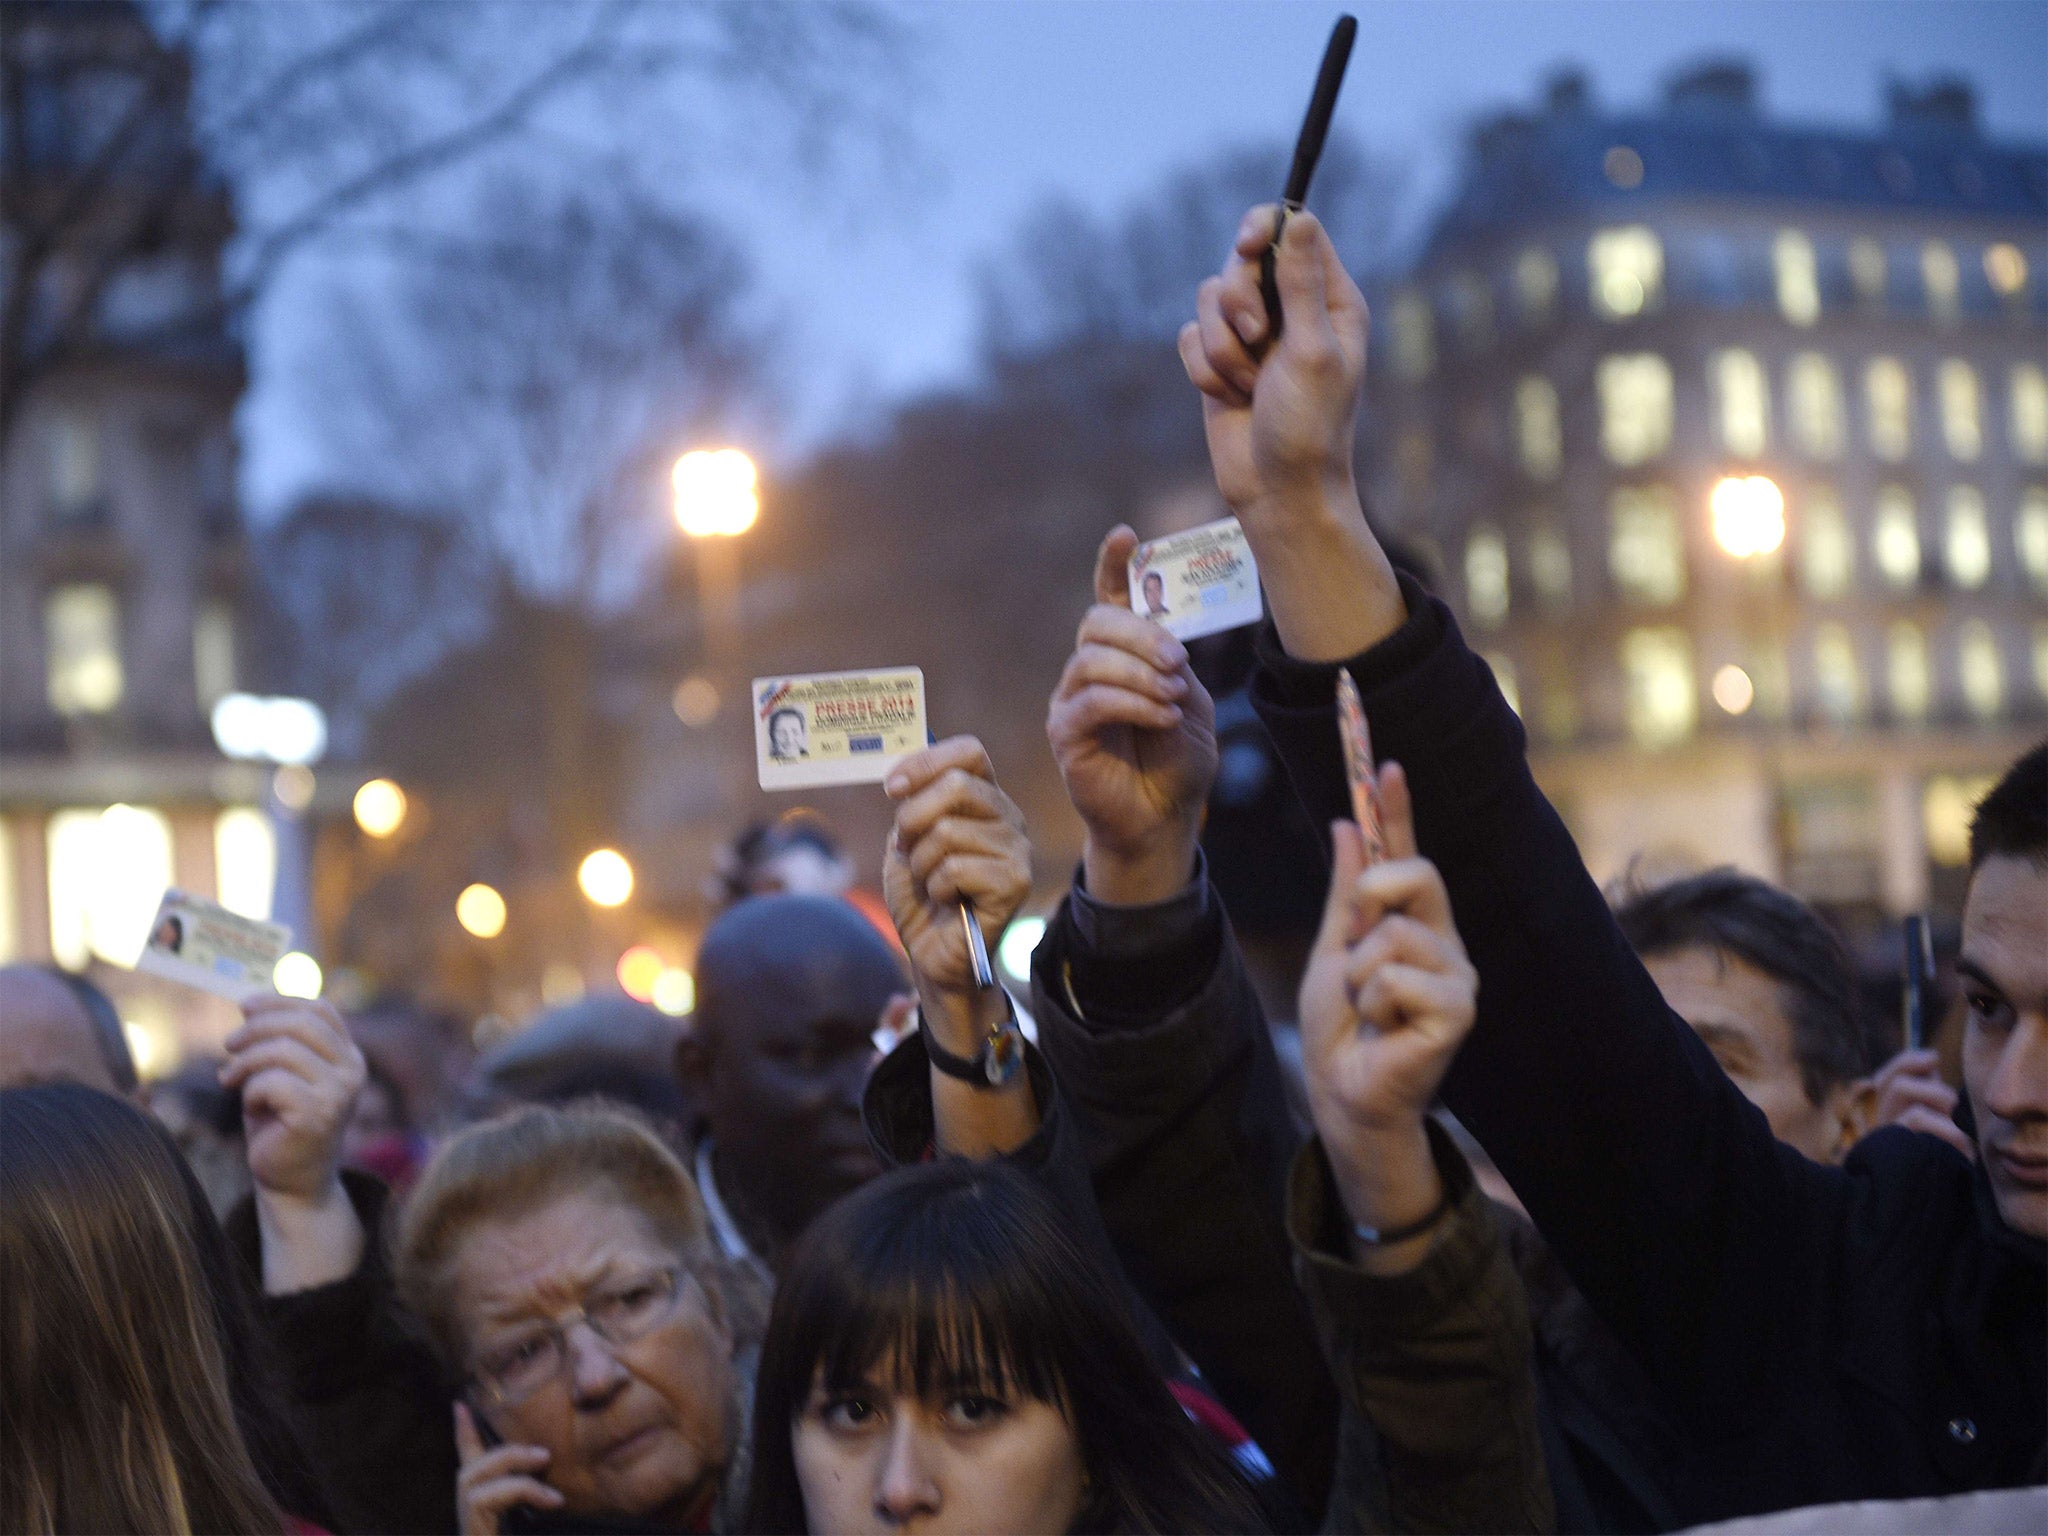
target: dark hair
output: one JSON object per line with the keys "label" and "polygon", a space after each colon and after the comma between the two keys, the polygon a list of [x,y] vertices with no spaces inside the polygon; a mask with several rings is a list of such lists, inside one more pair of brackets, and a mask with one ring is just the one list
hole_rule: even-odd
{"label": "dark hair", "polygon": [[44,968],[69,990],[90,1020],[96,1046],[115,1086],[123,1093],[133,1094],[139,1086],[139,1077],[127,1036],[115,1006],[105,992],[86,977],[53,965]]}
{"label": "dark hair", "polygon": [[748,826],[719,856],[718,893],[726,904],[735,903],[753,894],[751,880],[759,868],[793,849],[807,846],[831,861],[843,857],[840,844],[818,812],[799,806],[770,821],[756,822]]}
{"label": "dark hair", "polygon": [[1811,907],[1787,892],[1726,866],[1654,887],[1625,889],[1615,915],[1624,935],[1639,955],[1647,958],[1696,945],[1739,958],[1771,977],[1784,989],[1803,1088],[1810,1101],[1818,1105],[1830,1089],[1864,1076],[1872,1068],[1859,1024],[1853,971],[1843,943]]}
{"label": "dark hair", "polygon": [[164,1129],[131,1103],[82,1085],[58,1082],[0,1092],[0,1289],[9,1299],[0,1333],[0,1373],[9,1385],[9,1455],[0,1467],[0,1527],[12,1531],[90,1530],[279,1531],[283,1509],[332,1525],[296,1434],[273,1390],[243,1286],[203,1193]]}
{"label": "dark hair", "polygon": [[1089,1478],[1089,1497],[1073,1528],[1078,1531],[1248,1531],[1264,1526],[1248,1485],[1220,1444],[1190,1420],[1167,1389],[1135,1330],[1119,1280],[1079,1239],[1057,1204],[1031,1177],[1006,1164],[951,1158],[901,1169],[870,1182],[829,1209],[804,1235],[777,1290],[756,1384],[747,1530],[769,1534],[808,1530],[792,1445],[793,1430],[819,1377],[829,1390],[855,1390],[876,1371],[891,1371],[921,1397],[975,1383],[992,1394],[1021,1394],[1056,1406],[1074,1430]]}
{"label": "dark hair", "polygon": [[1970,833],[1970,867],[1973,874],[1987,858],[2009,855],[2048,865],[2048,739],[2021,756],[1977,806]]}

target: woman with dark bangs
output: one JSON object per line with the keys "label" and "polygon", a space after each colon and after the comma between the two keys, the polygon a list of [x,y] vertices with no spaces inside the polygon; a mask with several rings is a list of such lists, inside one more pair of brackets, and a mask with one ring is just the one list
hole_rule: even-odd
{"label": "woman with dark bangs", "polygon": [[894,1171],[839,1203],[811,1227],[779,1289],[762,1359],[755,1406],[755,1458],[746,1530],[763,1533],[892,1530],[999,1532],[1253,1531],[1263,1526],[1258,1506],[1224,1446],[1188,1417],[1157,1372],[1126,1307],[1120,1283],[1037,1180],[1006,1163],[949,1159]]}

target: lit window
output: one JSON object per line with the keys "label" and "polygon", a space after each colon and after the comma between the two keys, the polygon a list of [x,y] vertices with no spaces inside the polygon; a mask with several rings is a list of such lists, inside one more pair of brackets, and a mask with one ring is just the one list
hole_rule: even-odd
{"label": "lit window", "polygon": [[2022,567],[2030,583],[2041,593],[2048,596],[2048,489],[2029,487],[2023,496],[2020,510],[2015,522],[2015,547]]}
{"label": "lit window", "polygon": [[1852,285],[1859,299],[1869,305],[1882,305],[1887,285],[1887,261],[1883,246],[1873,238],[1861,237],[1851,241],[1848,250],[1848,264]]}
{"label": "lit window", "polygon": [[1893,715],[1902,721],[1917,722],[1926,719],[1932,699],[1933,679],[1926,637],[1920,626],[1906,621],[1891,625],[1887,639],[1887,675],[1889,700]]}
{"label": "lit window", "polygon": [[[1568,607],[1572,598],[1572,562],[1568,544],[1561,530],[1553,526],[1540,526],[1532,532],[1529,543],[1529,573],[1531,582],[1543,603],[1554,610]],[[2048,532],[2048,520],[2044,520],[2044,532]]]}
{"label": "lit window", "polygon": [[140,954],[159,900],[172,881],[172,842],[168,820],[153,809],[118,804],[103,810],[63,809],[50,816],[46,831],[51,957],[68,969],[80,969],[95,955],[116,964],[131,966]]}
{"label": "lit window", "polygon": [[20,942],[14,902],[15,878],[12,832],[6,818],[0,818],[0,964],[8,964],[20,955]]}
{"label": "lit window", "polygon": [[1393,353],[1396,370],[1403,378],[1420,380],[1429,374],[1434,364],[1433,320],[1428,302],[1420,295],[1411,291],[1397,295],[1392,308]]}
{"label": "lit window", "polygon": [[1952,248],[1943,241],[1928,241],[1921,249],[1921,269],[1929,314],[1938,320],[1951,321],[1958,315],[1960,290],[1960,268]]}
{"label": "lit window", "polygon": [[1810,326],[1819,318],[1821,303],[1815,254],[1811,241],[1798,230],[1782,230],[1773,242],[1773,262],[1777,300],[1783,316],[1795,325]]}
{"label": "lit window", "polygon": [[1768,391],[1764,370],[1755,355],[1747,350],[1730,348],[1714,353],[1712,371],[1720,437],[1725,450],[1747,458],[1763,454],[1768,444]]}
{"label": "lit window", "polygon": [[1611,462],[1625,467],[1641,464],[1665,452],[1671,440],[1673,402],[1671,371],[1662,356],[1652,353],[1607,356],[1601,360],[1596,377],[1601,406],[1602,449]]}
{"label": "lit window", "polygon": [[1839,724],[1853,720],[1861,713],[1863,702],[1863,683],[1853,641],[1844,625],[1825,624],[1816,629],[1814,643],[1814,670],[1816,703],[1824,718]]}
{"label": "lit window", "polygon": [[1690,737],[1697,723],[1697,699],[1690,636],[1677,626],[1630,630],[1623,638],[1622,661],[1626,682],[1627,715],[1630,734],[1637,744],[1650,749],[1668,746]]}
{"label": "lit window", "polygon": [[1916,584],[1920,576],[1921,554],[1916,507],[1910,492],[1899,486],[1885,486],[1878,492],[1872,542],[1875,562],[1880,573],[1892,587],[1904,589]]}
{"label": "lit window", "polygon": [[1987,280],[1994,291],[2003,297],[2014,298],[2023,294],[2028,276],[2028,265],[2022,252],[2012,243],[2000,242],[1987,247],[1983,255],[1983,264]]}
{"label": "lit window", "polygon": [[1944,539],[1944,559],[1950,581],[1966,590],[1981,587],[1989,576],[1991,561],[1991,543],[1985,503],[1981,493],[1973,486],[1956,486],[1948,495],[1947,522]]}
{"label": "lit window", "polygon": [[1461,340],[1468,349],[1481,348],[1491,337],[1493,326],[1493,298],[1490,283],[1477,274],[1467,272],[1457,274],[1448,285],[1449,307]]}
{"label": "lit window", "polygon": [[1516,670],[1513,660],[1502,651],[1483,652],[1483,658],[1492,670],[1497,685],[1505,700],[1518,716],[1522,713]]}
{"label": "lit window", "polygon": [[1629,226],[1596,232],[1588,244],[1588,262],[1592,301],[1595,311],[1608,319],[1627,319],[1660,302],[1663,265],[1661,244],[1655,232],[1644,226]]}
{"label": "lit window", "polygon": [[214,704],[237,687],[234,612],[226,603],[206,603],[199,609],[194,626],[194,672],[196,693],[201,711],[210,711]]}
{"label": "lit window", "polygon": [[1509,567],[1506,543],[1498,529],[1482,528],[1473,532],[1466,542],[1464,568],[1469,611],[1476,622],[1485,627],[1495,627],[1507,617],[1510,603]]}
{"label": "lit window", "polygon": [[1782,720],[1789,715],[1791,695],[1790,670],[1783,644],[1774,640],[1753,642],[1747,649],[1747,670],[1755,691],[1754,709],[1765,719]]}
{"label": "lit window", "polygon": [[1854,578],[1854,543],[1841,507],[1833,488],[1816,487],[1807,492],[1802,513],[1798,519],[1800,571],[1803,586],[1808,596],[1818,599],[1839,598],[1849,590]]}
{"label": "lit window", "polygon": [[241,806],[223,810],[215,820],[214,835],[217,899],[230,910],[255,920],[268,920],[272,914],[277,862],[276,840],[269,818],[255,807]]}
{"label": "lit window", "polygon": [[1558,395],[1550,381],[1538,374],[1521,379],[1516,387],[1515,408],[1519,454],[1525,472],[1534,479],[1546,480],[1555,476],[1561,464],[1562,446]]}
{"label": "lit window", "polygon": [[2034,628],[2032,640],[2032,657],[2033,673],[2036,691],[2044,700],[2048,700],[2048,623],[2038,623]]}
{"label": "lit window", "polygon": [[1684,549],[1673,497],[1661,487],[1620,487],[1613,492],[1610,502],[1611,527],[1609,549],[1610,572],[1620,593],[1636,601],[1666,606],[1684,597],[1687,583]]}
{"label": "lit window", "polygon": [[1923,796],[1923,828],[1930,860],[1939,865],[1958,868],[1968,863],[1971,827],[1977,805],[1998,781],[1992,776],[1959,777],[1939,774],[1928,780]]}
{"label": "lit window", "polygon": [[52,507],[58,516],[70,516],[92,508],[101,490],[99,440],[94,422],[79,410],[63,410],[52,418],[48,442],[48,488]]}
{"label": "lit window", "polygon": [[112,590],[99,584],[71,584],[52,589],[45,602],[46,687],[49,704],[56,713],[67,717],[105,713],[119,705],[123,691],[119,608]]}
{"label": "lit window", "polygon": [[1560,284],[1560,277],[1556,261],[1549,251],[1539,248],[1531,248],[1523,251],[1516,261],[1514,279],[1518,302],[1524,318],[1531,322],[1547,321],[1555,310]]}
{"label": "lit window", "polygon": [[1998,715],[2002,706],[2004,689],[2003,665],[1996,639],[1989,626],[1981,620],[1973,620],[1963,625],[1958,646],[1958,672],[1964,703],[1972,715],[1981,720],[1990,720]]}
{"label": "lit window", "polygon": [[1832,460],[1840,455],[1844,437],[1844,411],[1838,375],[1832,361],[1823,354],[1808,351],[1794,357],[1787,371],[1787,390],[1791,429],[1802,450],[1816,459]]}
{"label": "lit window", "polygon": [[1538,706],[1539,723],[1545,738],[1554,743],[1570,742],[1577,734],[1579,727],[1579,706],[1573,669],[1561,653],[1546,654],[1540,668]]}
{"label": "lit window", "polygon": [[1904,459],[1911,447],[1912,390],[1910,376],[1902,363],[1895,358],[1882,357],[1871,360],[1865,368],[1865,389],[1871,449],[1881,458],[1893,462]]}
{"label": "lit window", "polygon": [[2023,363],[2014,366],[2010,373],[2009,426],[2012,449],[2016,458],[2029,463],[2048,463],[2048,376],[2038,364]]}
{"label": "lit window", "polygon": [[1975,461],[1981,451],[1982,433],[1977,374],[1969,364],[1959,359],[1946,359],[1940,366],[1937,379],[1944,439],[1952,457],[1963,462]]}

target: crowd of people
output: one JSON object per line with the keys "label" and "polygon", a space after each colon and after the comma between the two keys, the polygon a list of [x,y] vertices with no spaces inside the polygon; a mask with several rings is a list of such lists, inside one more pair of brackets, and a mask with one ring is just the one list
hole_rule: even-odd
{"label": "crowd of people", "polygon": [[[1259,208],[1180,339],[1221,490],[1253,546],[1267,596],[1249,694],[1328,854],[1283,874],[1318,890],[1322,912],[1297,997],[1298,1050],[1283,1057],[1200,848],[1218,757],[1215,707],[1183,644],[1130,604],[1131,530],[1107,534],[1073,653],[1051,691],[1046,734],[1086,836],[1081,863],[1032,960],[1028,1009],[976,980],[961,904],[994,936],[1031,892],[1030,839],[978,740],[945,739],[895,764],[880,913],[847,900],[852,868],[819,826],[786,819],[736,846],[697,963],[698,1005],[680,1036],[625,999],[586,999],[475,1061],[442,1124],[422,1123],[427,1070],[378,1049],[380,1022],[277,996],[250,1002],[212,1077],[146,1093],[106,1000],[82,980],[23,965],[0,970],[1,1530],[27,1532],[1645,1531],[1825,1504],[1843,1529],[2041,1529],[2048,1497],[2048,743],[2023,756],[1976,808],[1957,971],[1962,1093],[1923,1051],[1871,1062],[1847,955],[1825,921],[1790,894],[1727,868],[1604,896],[1528,772],[1520,723],[1440,600],[1391,564],[1362,513],[1350,463],[1368,323],[1362,299],[1313,216],[1290,217],[1275,251],[1284,330],[1260,292],[1274,211]],[[1335,715],[1339,671],[1357,686],[1379,755],[1377,848],[1356,826]]]}

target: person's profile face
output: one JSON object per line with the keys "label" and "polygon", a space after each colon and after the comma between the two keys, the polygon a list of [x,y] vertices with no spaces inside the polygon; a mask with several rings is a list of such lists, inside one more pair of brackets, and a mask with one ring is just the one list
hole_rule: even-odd
{"label": "person's profile face", "polygon": [[1163,577],[1157,572],[1149,572],[1142,579],[1142,589],[1146,604],[1148,616],[1154,616],[1168,612],[1165,598]]}
{"label": "person's profile face", "polygon": [[175,914],[167,914],[158,925],[153,936],[153,944],[160,949],[175,954],[180,951],[182,943],[182,923]]}
{"label": "person's profile face", "polygon": [[800,715],[790,710],[777,714],[770,722],[771,753],[777,758],[792,758],[804,756],[807,747],[805,723]]}
{"label": "person's profile face", "polygon": [[1963,917],[1961,946],[1956,968],[1966,1010],[1962,1062],[1964,1082],[1975,1115],[1979,1154],[2003,1221],[2035,1239],[2048,1237],[2048,869],[2025,857],[1998,855],[1985,859],[1972,877]]}

